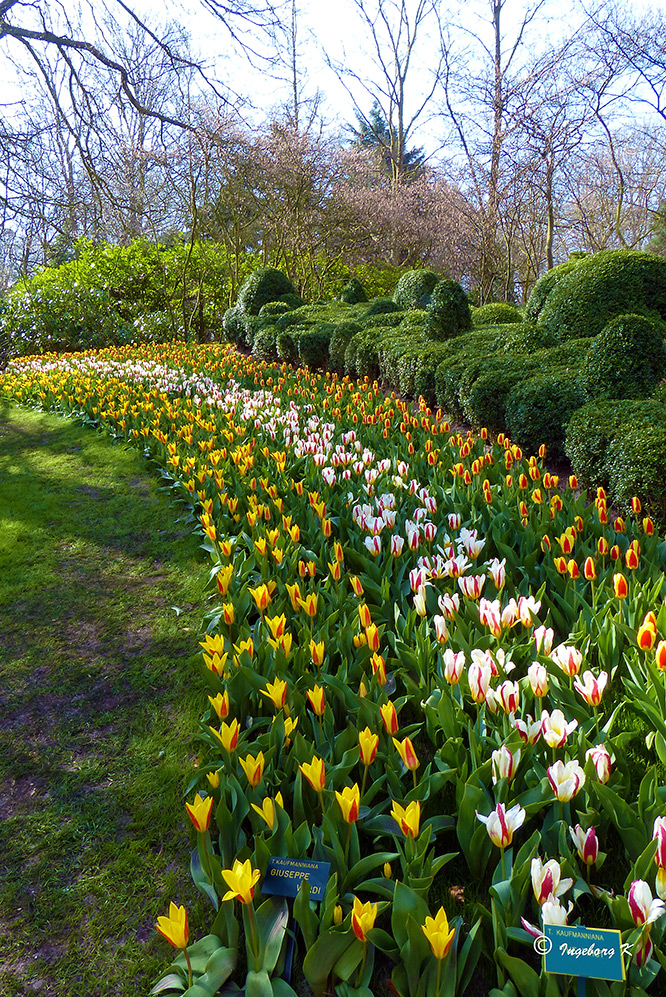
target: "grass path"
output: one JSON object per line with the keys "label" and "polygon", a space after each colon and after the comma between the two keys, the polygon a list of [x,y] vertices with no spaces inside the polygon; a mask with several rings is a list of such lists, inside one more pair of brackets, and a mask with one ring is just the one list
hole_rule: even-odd
{"label": "grass path", "polygon": [[187,858],[190,841],[182,796],[197,750],[191,739],[206,696],[197,675],[197,636],[203,613],[202,588],[206,573],[197,543],[138,455],[66,420],[36,412],[4,408],[0,410],[0,933],[0,992],[5,997],[97,997],[146,994],[172,954],[154,931],[154,921],[171,899],[187,903],[195,936],[204,922],[202,902],[188,879]]}

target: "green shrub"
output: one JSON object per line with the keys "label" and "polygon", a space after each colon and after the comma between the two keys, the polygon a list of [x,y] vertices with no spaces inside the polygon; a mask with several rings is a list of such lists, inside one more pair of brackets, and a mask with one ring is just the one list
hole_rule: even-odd
{"label": "green shrub", "polygon": [[237,306],[233,306],[225,311],[223,319],[223,330],[225,338],[229,342],[244,346],[246,345],[246,331],[245,318],[239,310]]}
{"label": "green shrub", "polygon": [[657,386],[652,396],[654,400],[658,401],[663,404],[666,404],[666,379]]}
{"label": "green shrub", "polygon": [[630,509],[632,496],[638,496],[648,510],[662,522],[666,519],[666,491],[665,487],[666,451],[666,406],[660,406],[661,410],[654,422],[641,425],[624,423],[616,433],[607,450],[604,471],[610,484],[610,498],[613,503],[625,511]]}
{"label": "green shrub", "polygon": [[298,342],[300,336],[297,326],[287,331],[277,331],[276,348],[278,357],[281,362],[291,364],[297,364],[299,359]]}
{"label": "green shrub", "polygon": [[553,348],[559,344],[559,339],[552,331],[532,323],[523,322],[519,324],[511,325],[505,328],[504,337],[504,347],[507,351],[514,352],[530,353],[537,350]]}
{"label": "green shrub", "polygon": [[610,487],[609,474],[606,462],[608,448],[618,434],[622,435],[633,427],[643,427],[657,424],[664,419],[664,407],[656,400],[595,400],[584,405],[573,414],[567,428],[565,446],[565,452],[572,464],[572,469],[582,484],[589,487]]}
{"label": "green shrub", "polygon": [[329,347],[329,361],[331,369],[340,374],[344,373],[345,365],[345,350],[351,338],[362,329],[361,325],[355,322],[343,322],[336,326],[331,336]]}
{"label": "green shrub", "polygon": [[253,354],[258,360],[268,362],[274,361],[278,358],[277,347],[277,341],[278,331],[275,326],[268,326],[258,331],[254,337],[253,348]]}
{"label": "green shrub", "polygon": [[280,295],[279,301],[287,305],[289,309],[297,309],[303,306],[305,303],[301,296],[294,292],[288,292]]}
{"label": "green shrub", "polygon": [[[611,319],[618,315],[630,313],[666,319],[666,259],[649,253],[626,250],[614,250],[601,252],[569,264],[549,290],[538,314],[538,323],[563,339],[597,335]],[[533,312],[528,303],[528,318]]]}
{"label": "green shrub", "polygon": [[593,339],[592,337],[577,339],[572,339],[551,348],[538,349],[530,354],[532,360],[547,366],[557,365],[562,366],[567,366],[574,370],[580,371],[584,363]]}
{"label": "green shrub", "polygon": [[581,407],[585,399],[575,371],[554,368],[550,371],[532,376],[514,385],[506,399],[506,428],[510,437],[531,454],[536,454],[541,444],[546,444],[549,457],[557,459],[564,456],[565,435],[568,423],[575,410]]}
{"label": "green shrub", "polygon": [[373,379],[379,376],[379,357],[377,335],[371,330],[362,330],[351,337],[345,350],[344,371],[349,377],[367,377]]}
{"label": "green shrub", "polygon": [[666,328],[662,322],[655,323],[640,315],[627,314],[618,316],[610,321],[592,342],[581,376],[584,385],[590,398],[638,398],[650,396],[666,373],[666,351],[663,338]]}
{"label": "green shrub", "polygon": [[551,292],[563,278],[577,267],[579,259],[572,259],[554,267],[544,273],[536,282],[525,306],[524,317],[527,322],[537,322],[547,298]]}
{"label": "green shrub", "polygon": [[303,318],[302,309],[300,308],[296,310],[292,310],[277,316],[275,318],[274,324],[279,331],[287,330],[287,328],[303,323]]}
{"label": "green shrub", "polygon": [[401,328],[408,334],[421,336],[425,333],[427,313],[420,309],[411,309],[402,313],[402,320],[400,324]]}
{"label": "green shrub", "polygon": [[262,306],[259,311],[259,317],[272,316],[280,315],[290,311],[289,305],[283,301],[271,301]]}
{"label": "green shrub", "polygon": [[513,305],[506,303],[490,303],[471,310],[473,327],[478,328],[485,325],[498,325],[516,323],[520,323],[524,320],[521,312]]}
{"label": "green shrub", "polygon": [[437,406],[447,412],[451,417],[462,420],[464,416],[464,404],[474,380],[489,369],[490,358],[489,339],[480,333],[458,337],[440,345],[442,352],[440,361],[435,371],[435,398]]}
{"label": "green shrub", "polygon": [[396,328],[402,324],[404,314],[402,311],[392,312],[393,313],[374,314],[362,320],[363,328],[389,329]]}
{"label": "green shrub", "polygon": [[537,368],[525,356],[499,358],[491,363],[489,368],[474,380],[464,401],[463,410],[465,418],[474,426],[487,428],[494,433],[506,429],[506,405],[509,394],[515,385],[529,377]]}
{"label": "green shrub", "polygon": [[290,280],[279,270],[272,268],[262,268],[255,271],[246,279],[239,292],[237,300],[237,307],[242,315],[258,315],[261,308],[267,303],[277,301],[284,295],[295,295],[296,291]]}
{"label": "green shrub", "polygon": [[439,279],[433,271],[424,270],[411,270],[404,274],[399,280],[394,293],[393,300],[401,309],[425,308],[430,300],[430,296]]}
{"label": "green shrub", "polygon": [[297,345],[300,361],[313,370],[321,370],[327,368],[329,364],[329,346],[333,332],[332,328],[323,322],[319,327],[311,331],[305,331],[299,336]]}
{"label": "green shrub", "polygon": [[426,319],[426,338],[435,341],[440,341],[448,339],[468,330],[472,327],[470,306],[466,295],[461,285],[449,278],[438,282],[433,289],[427,306]]}
{"label": "green shrub", "polygon": [[369,307],[365,313],[366,318],[373,316],[383,315],[400,311],[400,306],[393,300],[389,298],[374,298],[371,302]]}
{"label": "green shrub", "polygon": [[354,304],[367,302],[368,298],[365,290],[362,284],[356,277],[352,277],[350,281],[345,286],[342,291],[340,296],[342,301],[348,304]]}

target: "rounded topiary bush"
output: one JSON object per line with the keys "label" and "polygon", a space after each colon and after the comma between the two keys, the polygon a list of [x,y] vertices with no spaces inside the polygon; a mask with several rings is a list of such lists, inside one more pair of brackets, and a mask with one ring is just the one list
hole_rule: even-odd
{"label": "rounded topiary bush", "polygon": [[377,338],[373,330],[363,330],[354,335],[349,341],[345,351],[344,368],[345,374],[351,377],[365,377],[374,378],[379,376],[379,356]]}
{"label": "rounded topiary bush", "polygon": [[472,320],[474,328],[476,328],[487,325],[496,325],[516,323],[520,323],[524,320],[521,312],[513,305],[506,303],[490,303],[479,307],[472,309]]}
{"label": "rounded topiary bush", "polygon": [[394,312],[371,315],[363,319],[362,322],[364,328],[375,328],[379,330],[388,329],[393,329],[402,325],[404,314],[400,309]]}
{"label": "rounded topiary bush", "polygon": [[[651,318],[666,318],[666,258],[649,253],[626,250],[602,251],[569,264],[550,288],[537,315],[537,322],[563,339],[595,335],[599,333],[613,317],[628,313],[645,315]],[[535,309],[530,307],[531,297],[526,312],[526,317],[533,318]]]}
{"label": "rounded topiary bush", "polygon": [[437,341],[445,340],[471,329],[472,325],[471,312],[468,299],[461,285],[455,281],[446,279],[438,282],[432,292],[427,308],[425,334],[427,339]]}
{"label": "rounded topiary bush", "polygon": [[364,303],[368,301],[366,292],[361,282],[353,276],[350,281],[346,284],[341,293],[341,300],[345,303],[350,304]]}
{"label": "rounded topiary bush", "polygon": [[280,295],[279,301],[287,305],[289,309],[296,309],[302,307],[305,303],[302,297],[298,294],[294,292],[288,292]]}
{"label": "rounded topiary bush", "polygon": [[393,299],[387,298],[374,298],[370,304],[365,314],[366,318],[398,312],[401,310],[399,305]]}
{"label": "rounded topiary bush", "polygon": [[284,295],[296,295],[295,288],[289,279],[279,270],[272,268],[263,268],[253,272],[243,284],[239,292],[236,306],[243,315],[258,315],[260,310],[265,304],[279,300]]}
{"label": "rounded topiary bush", "polygon": [[472,384],[464,403],[464,416],[474,426],[487,428],[493,432],[504,430],[506,426],[506,404],[509,395],[514,386],[535,372],[535,364],[530,364],[528,358],[519,356],[490,361],[488,370],[480,375]]}
{"label": "rounded topiary bush", "polygon": [[594,339],[588,352],[581,379],[590,398],[638,398],[650,396],[666,373],[666,349],[663,338],[666,328],[661,321],[653,322],[643,316],[634,314],[624,314],[612,319]]}
{"label": "rounded topiary bush", "polygon": [[424,270],[412,270],[404,274],[399,280],[394,293],[394,301],[401,309],[426,308],[432,292],[439,280],[438,276],[432,271]]}
{"label": "rounded topiary bush", "polygon": [[566,262],[558,265],[545,272],[537,281],[532,290],[525,307],[524,316],[526,321],[536,322],[550,293],[565,276],[576,268],[580,259],[571,259]]}
{"label": "rounded topiary bush", "polygon": [[584,393],[578,381],[576,372],[562,368],[538,374],[518,383],[511,389],[506,402],[506,428],[510,436],[530,454],[536,454],[541,444],[545,444],[550,457],[556,459],[564,456],[565,437],[567,426],[572,415],[585,401]]}

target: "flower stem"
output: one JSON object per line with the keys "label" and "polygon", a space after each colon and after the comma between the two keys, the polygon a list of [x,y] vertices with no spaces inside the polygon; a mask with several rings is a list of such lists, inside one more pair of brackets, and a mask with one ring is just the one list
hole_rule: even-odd
{"label": "flower stem", "polygon": [[183,950],[185,957],[188,970],[188,989],[192,987],[193,983],[193,975],[192,966],[187,948],[186,946]]}

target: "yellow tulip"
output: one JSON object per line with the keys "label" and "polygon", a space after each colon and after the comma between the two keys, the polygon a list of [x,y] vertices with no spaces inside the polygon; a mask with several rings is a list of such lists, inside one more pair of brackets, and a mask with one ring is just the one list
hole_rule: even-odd
{"label": "yellow tulip", "polygon": [[315,684],[313,690],[308,690],[306,695],[310,703],[315,714],[320,717],[322,716],[325,710],[325,693],[323,688]]}
{"label": "yellow tulip", "polygon": [[355,784],[351,787],[346,787],[340,792],[336,791],[335,795],[341,810],[343,818],[348,824],[352,824],[358,820],[360,800],[360,791],[358,785]]}
{"label": "yellow tulip", "polygon": [[205,833],[208,829],[210,822],[211,813],[214,801],[212,797],[197,795],[193,804],[186,803],[186,809],[196,830],[201,833]]}
{"label": "yellow tulip", "polygon": [[359,940],[365,943],[367,940],[367,932],[373,928],[376,919],[378,908],[378,904],[369,902],[362,903],[357,897],[354,897],[351,922],[354,933]]}
{"label": "yellow tulip", "polygon": [[320,667],[323,663],[325,651],[325,645],[324,641],[316,642],[312,639],[309,644],[309,647],[314,666]]}
{"label": "yellow tulip", "polygon": [[233,719],[230,724],[222,723],[219,733],[215,728],[209,726],[209,730],[216,736],[226,750],[230,752],[234,750],[237,745],[240,726],[237,720]]}
{"label": "yellow tulip", "polygon": [[315,756],[311,763],[304,763],[299,766],[300,770],[315,791],[320,793],[324,789],[325,781],[325,762]]}
{"label": "yellow tulip", "polygon": [[221,874],[230,890],[223,896],[222,900],[237,899],[246,904],[251,903],[254,895],[254,888],[261,875],[260,870],[253,870],[250,859],[242,863],[236,858],[232,870],[222,870]]}
{"label": "yellow tulip", "polygon": [[441,961],[447,956],[451,949],[455,932],[455,928],[450,928],[444,908],[440,908],[434,919],[428,916],[422,928],[423,933],[430,944],[434,957]]}
{"label": "yellow tulip", "polygon": [[255,588],[249,588],[249,591],[253,598],[260,613],[263,613],[267,608],[271,600],[271,597],[268,586],[264,583]]}
{"label": "yellow tulip", "polygon": [[[262,817],[270,829],[273,831],[275,819],[275,805],[273,800],[267,797],[263,801],[261,808],[255,804],[251,804],[252,808]],[[277,792],[275,802],[282,806],[282,797],[280,793]]]}
{"label": "yellow tulip", "polygon": [[277,640],[285,633],[286,625],[286,617],[284,613],[279,616],[275,616],[270,618],[266,617],[265,621],[269,628],[275,640]]}
{"label": "yellow tulip", "polygon": [[168,916],[159,916],[157,921],[156,928],[174,947],[181,949],[185,949],[187,945],[189,935],[188,926],[187,913],[184,906],[178,907],[171,901]]}
{"label": "yellow tulip", "polygon": [[223,693],[219,693],[214,697],[208,696],[208,698],[219,719],[222,720],[226,719],[229,713],[230,705],[228,693],[226,691]]}
{"label": "yellow tulip", "polygon": [[250,785],[254,788],[259,784],[263,776],[265,762],[263,752],[260,751],[255,759],[254,755],[249,754],[243,759],[239,759],[240,764],[244,771]]}
{"label": "yellow tulip", "polygon": [[286,681],[281,679],[277,679],[272,683],[268,683],[266,690],[260,690],[262,694],[271,700],[276,709],[280,709],[284,706],[286,701],[287,685]]}
{"label": "yellow tulip", "polygon": [[405,809],[394,801],[393,804],[391,815],[398,825],[406,837],[410,837],[414,839],[418,837],[420,822],[420,803],[417,801],[411,801]]}
{"label": "yellow tulip", "polygon": [[410,770],[414,771],[420,764],[415,752],[410,738],[406,737],[401,743],[396,738],[392,738],[394,745],[398,751],[405,767]]}
{"label": "yellow tulip", "polygon": [[361,760],[366,767],[371,765],[375,758],[377,751],[379,740],[379,736],[366,727],[363,731],[359,732],[359,744]]}

